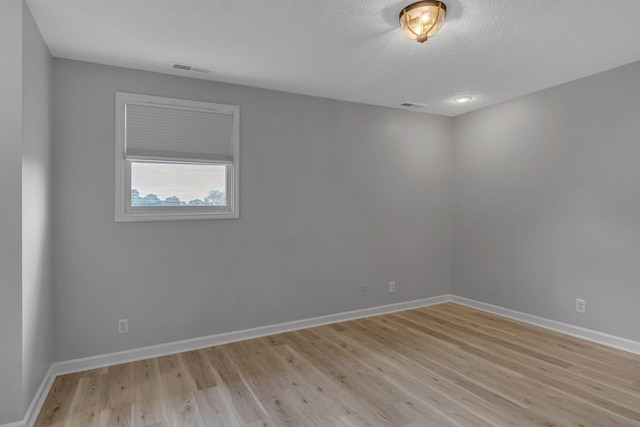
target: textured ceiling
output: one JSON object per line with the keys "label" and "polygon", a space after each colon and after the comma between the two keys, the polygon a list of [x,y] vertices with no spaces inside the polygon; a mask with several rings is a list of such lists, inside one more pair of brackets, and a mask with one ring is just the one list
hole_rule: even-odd
{"label": "textured ceiling", "polygon": [[[421,45],[404,37],[397,24],[398,11],[412,1],[367,0],[26,0],[53,56],[187,76],[397,108],[404,102],[428,104],[421,112],[453,116],[633,62],[640,60],[640,0],[614,0],[608,3],[598,0],[446,0],[448,14],[443,28],[437,36]],[[212,68],[213,74],[195,75],[169,69],[173,61]],[[469,94],[475,98],[467,104],[454,104],[452,97]]]}

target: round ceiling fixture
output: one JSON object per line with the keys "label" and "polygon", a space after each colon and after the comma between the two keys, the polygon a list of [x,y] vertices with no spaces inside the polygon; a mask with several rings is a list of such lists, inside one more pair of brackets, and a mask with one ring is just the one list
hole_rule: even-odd
{"label": "round ceiling fixture", "polygon": [[460,96],[455,98],[454,99],[454,100],[456,103],[463,104],[468,102],[472,100],[473,98],[470,96]]}
{"label": "round ceiling fixture", "polygon": [[423,43],[436,34],[442,28],[446,14],[446,5],[439,1],[426,0],[414,3],[407,6],[400,12],[399,19],[401,28],[407,38]]}

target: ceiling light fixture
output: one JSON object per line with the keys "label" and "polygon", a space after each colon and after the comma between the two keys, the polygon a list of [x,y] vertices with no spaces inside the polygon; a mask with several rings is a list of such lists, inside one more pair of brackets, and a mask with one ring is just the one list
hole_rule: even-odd
{"label": "ceiling light fixture", "polygon": [[454,98],[454,101],[457,103],[463,104],[468,102],[472,100],[472,97],[470,96],[462,96]]}
{"label": "ceiling light fixture", "polygon": [[439,1],[426,0],[428,1],[419,1],[409,5],[400,12],[399,19],[401,28],[406,36],[412,40],[416,40],[420,43],[424,42],[435,35],[443,25],[446,14],[446,5]]}

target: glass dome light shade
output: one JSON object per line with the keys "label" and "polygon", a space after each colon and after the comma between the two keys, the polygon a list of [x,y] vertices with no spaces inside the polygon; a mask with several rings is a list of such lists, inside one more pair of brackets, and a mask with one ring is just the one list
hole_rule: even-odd
{"label": "glass dome light shade", "polygon": [[446,14],[446,5],[439,1],[426,0],[417,2],[407,6],[400,13],[399,18],[401,29],[408,38],[422,43],[435,35],[442,28]]}

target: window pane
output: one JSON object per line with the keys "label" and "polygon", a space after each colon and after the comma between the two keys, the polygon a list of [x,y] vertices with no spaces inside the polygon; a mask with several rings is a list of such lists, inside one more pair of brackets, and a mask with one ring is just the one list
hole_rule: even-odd
{"label": "window pane", "polygon": [[203,165],[160,163],[143,163],[133,162],[131,166],[131,206],[227,206],[226,187],[226,165]]}

